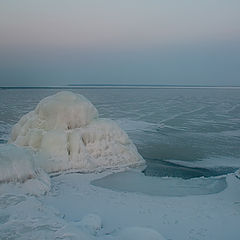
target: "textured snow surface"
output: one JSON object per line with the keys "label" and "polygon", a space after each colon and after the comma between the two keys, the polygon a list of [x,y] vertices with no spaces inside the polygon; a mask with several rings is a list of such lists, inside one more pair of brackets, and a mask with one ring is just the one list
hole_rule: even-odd
{"label": "textured snow surface", "polygon": [[78,226],[82,228],[83,230],[84,231],[94,236],[96,236],[98,231],[100,231],[102,227],[102,222],[101,217],[95,214],[89,214],[85,216],[84,216],[82,220],[79,222]]}
{"label": "textured snow surface", "polygon": [[120,234],[118,238],[120,240],[136,240],[165,240],[165,238],[160,234],[156,231],[152,229],[148,228],[135,227],[131,227],[123,230]]}
{"label": "textured snow surface", "polygon": [[64,170],[75,169],[86,172],[121,166],[132,166],[144,163],[135,146],[124,131],[112,120],[98,118],[98,113],[96,109],[87,99],[80,95],[71,92],[63,91],[40,101],[35,110],[23,116],[17,124],[12,129],[10,142],[20,146],[27,146],[32,148],[36,154],[35,164],[37,168],[43,169],[47,172],[55,172]]}
{"label": "textured snow surface", "polygon": [[[23,184],[15,183],[0,184],[0,239],[18,239],[22,240],[43,239],[50,240],[54,239],[75,240],[153,240],[167,239],[178,240],[208,240],[213,239],[224,240],[228,239],[239,240],[240,207],[239,202],[240,197],[239,186],[240,181],[233,173],[226,176],[228,187],[220,193],[208,195],[176,197],[167,197],[153,196],[131,192],[118,192],[97,187],[90,184],[92,181],[110,174],[113,171],[106,171],[101,173],[83,174],[76,173],[64,174],[51,178],[52,189],[45,195],[38,196],[27,193],[25,184],[36,179],[27,180]],[[38,186],[31,182],[31,188]],[[140,183],[147,177],[143,175]],[[42,181],[46,180],[43,175]]]}

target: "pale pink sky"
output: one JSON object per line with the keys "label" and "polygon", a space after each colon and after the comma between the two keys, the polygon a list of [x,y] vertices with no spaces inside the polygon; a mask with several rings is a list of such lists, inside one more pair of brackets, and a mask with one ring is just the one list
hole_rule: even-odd
{"label": "pale pink sky", "polygon": [[232,0],[203,0],[199,1],[181,0],[164,0],[123,0],[119,1],[111,0],[50,0],[43,0],[39,1],[35,0],[11,0],[11,1],[0,1],[0,45],[15,46],[47,46],[78,47],[82,48],[91,47],[113,46],[117,47],[152,46],[166,44],[196,43],[203,42],[224,41],[240,39],[240,2]]}

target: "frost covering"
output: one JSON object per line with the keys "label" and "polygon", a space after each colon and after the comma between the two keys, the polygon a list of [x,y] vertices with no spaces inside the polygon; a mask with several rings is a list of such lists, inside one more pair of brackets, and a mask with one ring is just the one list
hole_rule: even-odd
{"label": "frost covering", "polygon": [[13,127],[10,142],[20,146],[28,146],[32,147],[36,154],[40,156],[36,162],[36,166],[41,168],[48,172],[53,172],[71,169],[78,169],[82,171],[91,171],[114,167],[136,165],[143,163],[144,161],[138,152],[135,146],[124,131],[112,120],[98,118],[98,112],[91,102],[81,95],[70,92],[64,91],[48,97],[40,101],[35,110],[23,116],[17,124]]}

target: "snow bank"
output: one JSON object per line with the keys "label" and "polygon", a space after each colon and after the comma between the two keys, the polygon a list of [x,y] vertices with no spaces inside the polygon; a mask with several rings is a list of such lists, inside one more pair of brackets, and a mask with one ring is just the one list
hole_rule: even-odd
{"label": "snow bank", "polygon": [[[31,195],[40,195],[44,194],[50,190],[51,184],[50,177],[41,169],[36,168],[35,163],[36,160],[34,152],[30,149],[24,147],[20,147],[12,144],[4,144],[0,146],[0,183],[2,183],[0,186],[0,195],[3,193],[10,192],[27,193]],[[14,184],[17,182],[21,182],[23,184]],[[7,182],[9,184],[3,184]]]}
{"label": "snow bank", "polygon": [[34,172],[38,175],[35,178],[31,179],[28,180],[21,185],[19,186],[20,190],[20,192],[25,193],[32,195],[38,196],[43,195],[47,193],[51,190],[51,180],[48,174],[43,171],[42,169],[39,169]]}
{"label": "snow bank", "polygon": [[64,91],[44,99],[40,101],[35,110],[23,116],[18,123],[14,126],[12,130],[10,142],[20,146],[29,146],[37,153],[38,157],[35,163],[37,168],[41,168],[48,172],[54,172],[72,169],[77,169],[86,172],[121,166],[131,166],[143,163],[144,161],[137,151],[135,146],[128,137],[126,133],[114,122],[110,120],[98,118],[98,112],[94,106],[85,98],[81,95],[70,92]]}
{"label": "snow bank", "polygon": [[40,196],[45,194],[49,192],[51,188],[51,180],[48,174],[41,170],[42,169],[36,171],[36,176],[35,174],[34,178],[28,179],[22,183],[22,179],[20,179],[21,183],[15,182],[8,182],[0,184],[0,195],[9,194],[25,194],[33,196]]}
{"label": "snow bank", "polygon": [[22,181],[35,177],[36,175],[33,158],[33,153],[29,150],[24,148],[18,147],[12,144],[3,144],[5,145],[0,145],[0,183],[14,181]]}

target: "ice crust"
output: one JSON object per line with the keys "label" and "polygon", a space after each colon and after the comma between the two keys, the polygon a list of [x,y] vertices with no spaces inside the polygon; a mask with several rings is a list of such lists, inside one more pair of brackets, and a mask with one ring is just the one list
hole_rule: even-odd
{"label": "ice crust", "polygon": [[[83,172],[87,172],[122,166],[132,166],[144,163],[143,159],[138,152],[135,146],[124,131],[113,121],[108,119],[98,118],[98,112],[91,102],[81,95],[66,91],[64,91],[48,97],[40,101],[35,110],[30,112],[22,117],[18,123],[12,129],[10,142],[19,146],[26,147],[30,147],[34,151],[36,156],[34,162],[35,167],[43,169],[49,173],[72,169],[77,169]],[[13,177],[17,179],[22,176],[27,177],[26,173]],[[31,168],[31,162],[26,162],[29,166]],[[10,178],[3,175],[3,179]],[[20,171],[22,166],[19,166]],[[29,173],[33,172],[32,169]]]}

